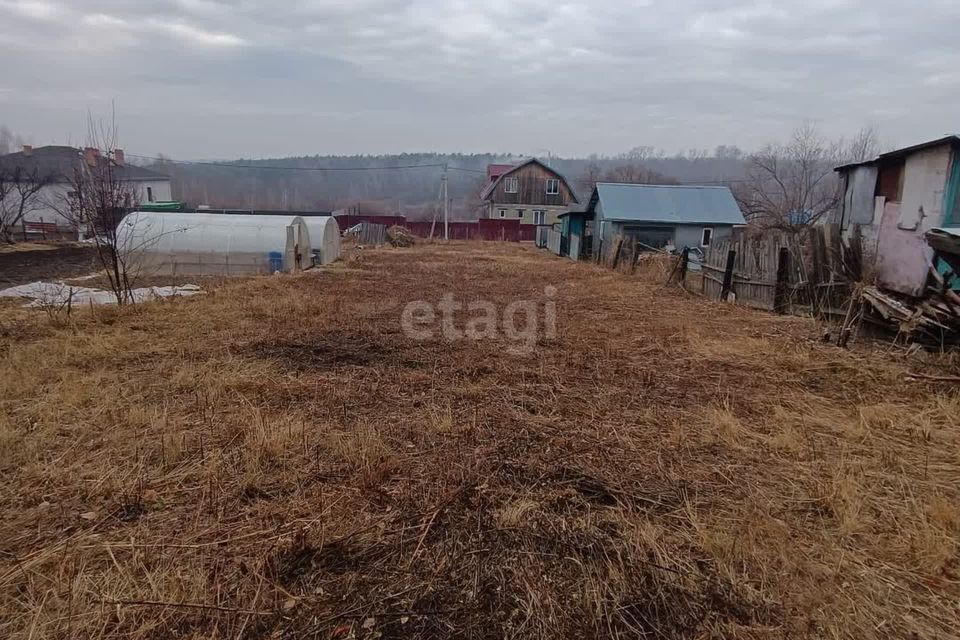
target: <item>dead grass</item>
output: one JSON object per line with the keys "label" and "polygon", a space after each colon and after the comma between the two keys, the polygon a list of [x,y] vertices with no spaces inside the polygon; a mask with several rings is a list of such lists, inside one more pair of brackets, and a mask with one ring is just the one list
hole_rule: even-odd
{"label": "dead grass", "polygon": [[[819,343],[812,323],[705,301],[662,285],[664,265],[652,264],[632,275],[559,259],[525,246],[456,243],[370,251],[320,273],[220,282],[206,296],[124,309],[80,310],[64,325],[11,305],[0,308],[0,636],[14,638],[534,637],[937,638],[954,636],[960,622],[960,423],[960,396],[954,386],[906,379],[905,372],[957,367],[953,356],[903,355],[865,346],[849,353]],[[400,330],[400,309],[411,300],[439,301],[443,293],[505,305],[520,298],[541,299],[546,285],[557,286],[558,336],[539,340],[530,354],[516,355],[506,339],[413,341]]]}

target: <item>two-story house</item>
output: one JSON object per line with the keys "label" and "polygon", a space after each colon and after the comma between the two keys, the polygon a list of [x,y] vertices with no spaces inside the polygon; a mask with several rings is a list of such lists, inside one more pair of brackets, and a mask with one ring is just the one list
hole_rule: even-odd
{"label": "two-story house", "polygon": [[171,181],[169,177],[151,170],[126,163],[123,150],[114,149],[108,158],[97,149],[89,147],[82,149],[66,146],[44,146],[35,148],[25,144],[21,151],[0,156],[0,172],[9,176],[18,172],[34,180],[43,182],[43,188],[33,196],[21,219],[16,221],[17,227],[29,230],[34,225],[55,227],[58,232],[71,235],[80,232],[71,216],[64,214],[71,208],[76,170],[86,165],[90,167],[110,163],[116,180],[125,183],[127,192],[135,199],[129,206],[171,200]]}
{"label": "two-story house", "polygon": [[580,203],[573,189],[563,176],[537,159],[532,159],[516,165],[489,165],[487,169],[487,180],[480,194],[481,204],[480,217],[495,219],[518,219],[521,224],[550,225],[559,222],[559,216],[571,204]]}

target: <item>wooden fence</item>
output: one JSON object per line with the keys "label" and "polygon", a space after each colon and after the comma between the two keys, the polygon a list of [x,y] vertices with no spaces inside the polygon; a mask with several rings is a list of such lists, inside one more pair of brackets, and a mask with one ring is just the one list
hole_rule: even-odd
{"label": "wooden fence", "polygon": [[851,295],[852,283],[860,281],[861,251],[858,230],[854,230],[849,241],[843,242],[838,225],[816,225],[797,232],[770,231],[759,234],[742,234],[728,240],[719,240],[706,250],[702,264],[703,294],[712,299],[733,301],[758,308],[785,313],[820,316],[836,316],[845,314]]}
{"label": "wooden fence", "polygon": [[386,233],[388,226],[381,224],[375,224],[366,222],[362,222],[353,226],[346,230],[348,235],[354,237],[357,243],[364,245],[369,245],[374,246],[386,243]]}

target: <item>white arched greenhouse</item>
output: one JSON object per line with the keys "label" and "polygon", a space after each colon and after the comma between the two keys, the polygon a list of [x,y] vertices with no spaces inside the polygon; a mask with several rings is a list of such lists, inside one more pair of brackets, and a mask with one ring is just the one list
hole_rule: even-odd
{"label": "white arched greenhouse", "polygon": [[312,265],[313,252],[308,224],[298,216],[248,215],[194,213],[138,212],[126,215],[118,225],[117,236],[119,252],[130,268],[143,275],[235,275],[299,271]]}
{"label": "white arched greenhouse", "polygon": [[335,218],[331,216],[302,216],[310,235],[312,250],[319,258],[316,262],[323,265],[329,264],[340,258],[340,244],[341,236],[339,226]]}

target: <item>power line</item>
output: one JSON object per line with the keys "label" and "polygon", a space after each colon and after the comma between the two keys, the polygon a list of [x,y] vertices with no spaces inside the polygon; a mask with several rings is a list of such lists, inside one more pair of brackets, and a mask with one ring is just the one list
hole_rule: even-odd
{"label": "power line", "polygon": [[[399,170],[429,168],[444,168],[442,163],[407,165],[397,165],[377,167],[309,167],[295,166],[239,164],[227,161],[222,162],[175,160],[171,158],[150,156],[128,153],[127,156],[164,163],[187,165],[211,166],[222,168],[230,168],[264,170],[295,171],[316,171],[320,172],[341,171],[368,171]],[[458,167],[448,167],[449,169],[470,172],[483,173],[485,171]]]}
{"label": "power line", "polygon": [[711,178],[709,179],[684,179],[682,184],[691,186],[712,184],[721,185],[732,183],[741,183],[752,182],[753,180],[746,178],[737,178],[719,179]]}

